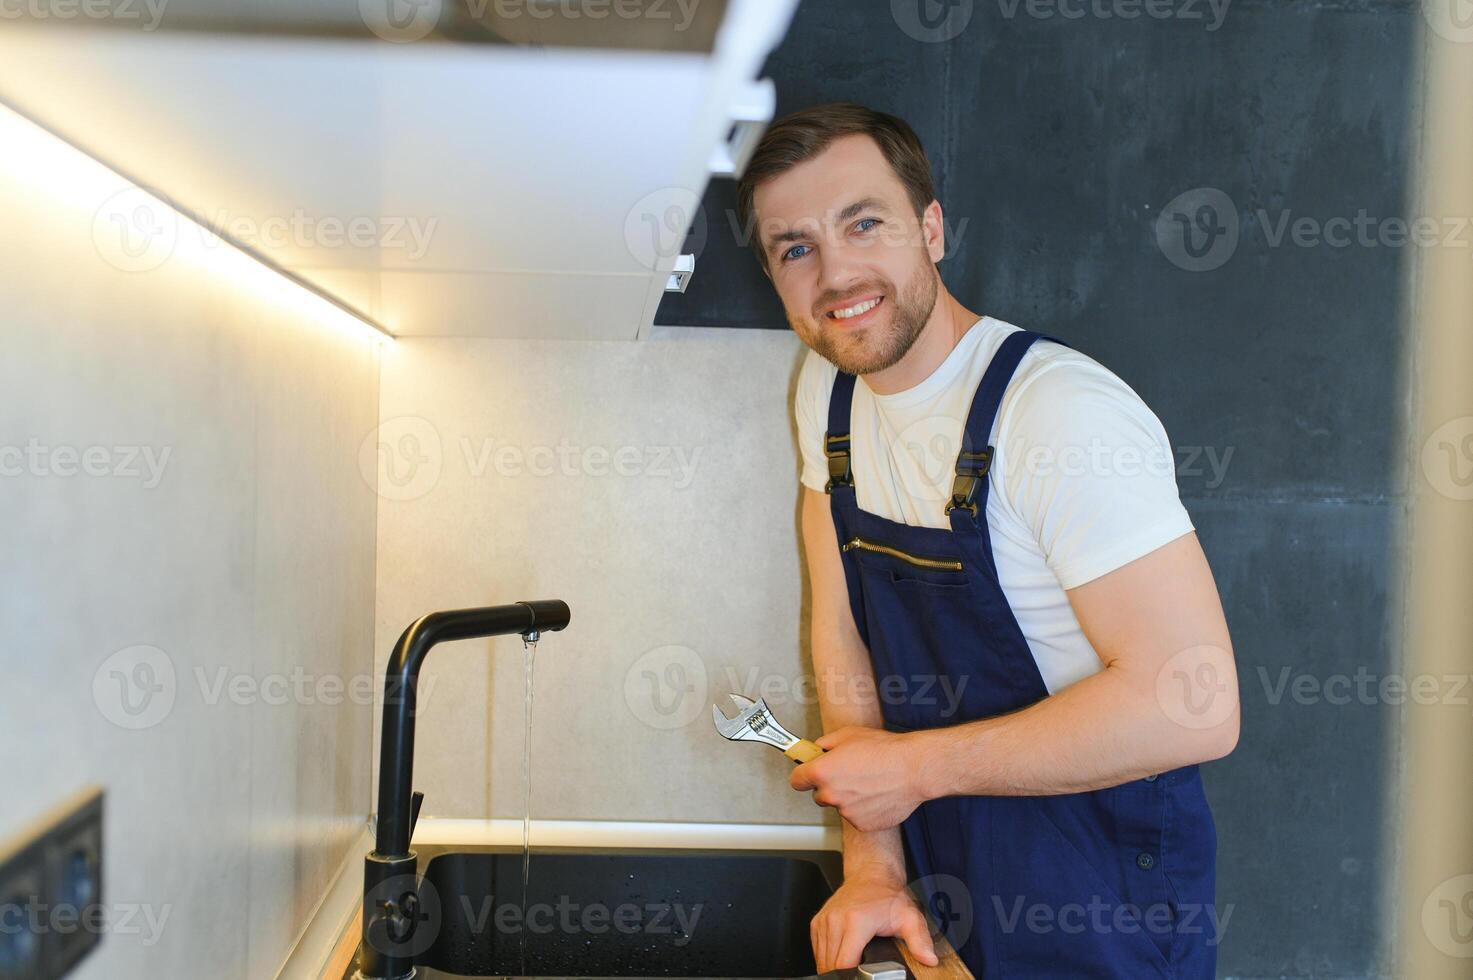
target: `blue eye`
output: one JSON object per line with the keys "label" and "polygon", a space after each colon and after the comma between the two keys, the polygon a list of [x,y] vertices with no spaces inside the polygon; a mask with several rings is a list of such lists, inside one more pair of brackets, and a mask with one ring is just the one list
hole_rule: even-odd
{"label": "blue eye", "polygon": [[866,218],[860,220],[856,225],[857,230],[870,230],[867,228],[860,228],[867,223],[878,224],[880,220],[873,218]]}
{"label": "blue eye", "polygon": [[808,248],[809,247],[800,245],[789,250],[784,255],[784,260],[794,257],[802,257],[793,255],[800,250]]}

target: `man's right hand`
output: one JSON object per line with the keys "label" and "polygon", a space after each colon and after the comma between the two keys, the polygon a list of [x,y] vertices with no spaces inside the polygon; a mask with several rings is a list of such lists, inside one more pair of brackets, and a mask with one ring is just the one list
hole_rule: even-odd
{"label": "man's right hand", "polygon": [[876,936],[889,936],[903,940],[910,951],[921,963],[932,967],[938,963],[924,914],[906,889],[904,881],[887,872],[862,873],[847,877],[811,922],[810,934],[818,972],[858,967],[867,943]]}

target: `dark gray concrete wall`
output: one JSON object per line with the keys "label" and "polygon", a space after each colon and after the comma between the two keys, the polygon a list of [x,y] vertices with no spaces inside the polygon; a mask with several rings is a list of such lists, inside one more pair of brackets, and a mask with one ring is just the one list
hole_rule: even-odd
{"label": "dark gray concrete wall", "polygon": [[[1393,858],[1384,842],[1397,707],[1378,683],[1396,670],[1396,526],[1406,491],[1399,473],[1401,284],[1411,248],[1401,242],[1420,97],[1414,55],[1419,14],[1411,4],[1158,1],[1155,17],[1130,0],[953,2],[953,21],[934,30],[918,26],[915,0],[807,0],[766,72],[779,84],[779,113],[827,100],[853,99],[906,117],[927,144],[951,240],[941,271],[949,287],[968,307],[1066,338],[1125,378],[1158,414],[1176,446],[1179,484],[1218,580],[1236,648],[1244,709],[1243,739],[1232,757],[1205,768],[1220,831],[1220,908],[1232,912],[1219,960],[1222,977],[1364,977],[1384,974],[1380,911]],[[732,227],[732,182],[716,180],[705,198],[706,238],[689,293],[666,298],[658,323],[786,329],[780,306]]]}

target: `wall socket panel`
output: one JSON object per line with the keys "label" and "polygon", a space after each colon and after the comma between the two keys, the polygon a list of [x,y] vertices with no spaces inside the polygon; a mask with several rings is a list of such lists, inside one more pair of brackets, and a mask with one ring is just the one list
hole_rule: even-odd
{"label": "wall socket panel", "polygon": [[13,839],[0,842],[0,980],[59,980],[102,941],[108,914],[103,903],[103,790],[90,787],[51,811]]}

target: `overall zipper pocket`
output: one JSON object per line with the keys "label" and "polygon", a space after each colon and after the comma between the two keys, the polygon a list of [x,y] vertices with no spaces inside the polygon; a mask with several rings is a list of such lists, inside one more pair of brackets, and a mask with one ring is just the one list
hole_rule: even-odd
{"label": "overall zipper pocket", "polygon": [[959,560],[945,559],[916,555],[891,546],[870,541],[856,536],[843,544],[841,550],[845,552],[856,549],[892,556],[908,563],[921,567],[944,570],[963,571],[963,565]]}

